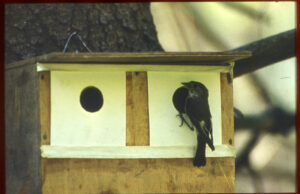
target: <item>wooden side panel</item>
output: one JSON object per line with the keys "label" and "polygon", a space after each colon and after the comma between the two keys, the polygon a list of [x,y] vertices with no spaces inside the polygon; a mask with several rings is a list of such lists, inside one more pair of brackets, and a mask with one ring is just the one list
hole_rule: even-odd
{"label": "wooden side panel", "polygon": [[225,192],[230,193],[234,193],[234,160],[231,158],[224,158],[220,159],[212,158],[208,158],[206,168],[197,168],[192,166],[192,159],[145,159],[137,160],[133,159],[127,160],[100,160],[78,159],[52,159],[44,160],[45,166],[43,170],[45,175],[43,181],[43,194],[54,193],[72,194],[81,193],[209,193],[214,192],[221,193]]}
{"label": "wooden side panel", "polygon": [[233,85],[232,81],[233,79],[233,75],[232,71],[229,73],[221,73],[220,77],[221,83],[221,102],[222,122],[222,143],[225,144],[234,145],[234,123],[233,102]]}
{"label": "wooden side panel", "polygon": [[6,172],[6,193],[41,193],[41,162],[40,143],[41,137],[40,133],[39,110],[38,77],[35,63],[24,67],[22,67],[6,70],[5,75],[5,135],[6,143],[5,141],[6,148],[5,152]]}
{"label": "wooden side panel", "polygon": [[38,76],[39,80],[39,90],[40,114],[41,134],[41,144],[44,145],[50,145],[50,110],[51,112],[50,103],[50,72],[48,71],[42,71],[44,72],[39,72]]}
{"label": "wooden side panel", "polygon": [[127,72],[126,75],[126,146],[140,146],[149,145],[149,128],[148,105],[148,99],[147,76],[147,72]]}

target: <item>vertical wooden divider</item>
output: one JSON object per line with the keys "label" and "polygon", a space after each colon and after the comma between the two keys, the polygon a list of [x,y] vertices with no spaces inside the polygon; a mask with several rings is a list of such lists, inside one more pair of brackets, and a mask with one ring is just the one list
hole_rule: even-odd
{"label": "vertical wooden divider", "polygon": [[41,134],[41,144],[44,145],[50,145],[50,113],[51,109],[50,104],[50,72],[48,71],[38,72],[39,86],[39,94],[40,110],[40,114]]}
{"label": "vertical wooden divider", "polygon": [[[222,73],[220,74],[221,94],[221,100],[222,130],[222,144],[234,145],[234,132],[233,103],[233,73],[232,71],[227,73]],[[230,74],[230,79],[229,77]]]}
{"label": "vertical wooden divider", "polygon": [[145,146],[149,145],[149,133],[148,98],[147,74],[148,72],[126,72],[126,146]]}

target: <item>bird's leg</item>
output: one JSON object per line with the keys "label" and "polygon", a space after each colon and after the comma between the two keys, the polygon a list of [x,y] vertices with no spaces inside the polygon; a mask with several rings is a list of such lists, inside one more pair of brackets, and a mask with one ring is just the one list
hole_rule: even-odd
{"label": "bird's leg", "polygon": [[179,116],[181,120],[181,124],[179,125],[180,127],[184,125],[182,124],[185,123],[189,128],[189,129],[193,131],[195,129],[191,126],[190,126],[183,116],[183,115],[184,114],[180,113],[176,116]]}

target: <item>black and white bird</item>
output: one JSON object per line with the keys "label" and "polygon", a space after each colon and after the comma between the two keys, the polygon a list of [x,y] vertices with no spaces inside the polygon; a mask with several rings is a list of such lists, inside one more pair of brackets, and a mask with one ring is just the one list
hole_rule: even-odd
{"label": "black and white bird", "polygon": [[201,82],[191,81],[186,83],[182,83],[184,87],[188,92],[185,98],[184,107],[183,111],[189,118],[197,133],[197,145],[195,157],[193,162],[194,166],[200,167],[206,165],[206,158],[205,153],[206,143],[210,147],[213,152],[215,149],[213,142],[212,126],[211,119],[211,115],[208,102],[208,90]]}

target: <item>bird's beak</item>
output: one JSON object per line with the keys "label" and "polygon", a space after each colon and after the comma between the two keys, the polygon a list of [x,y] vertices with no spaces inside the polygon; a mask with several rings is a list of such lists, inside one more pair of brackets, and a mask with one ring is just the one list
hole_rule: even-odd
{"label": "bird's beak", "polygon": [[180,83],[185,87],[188,88],[188,83],[184,82]]}

